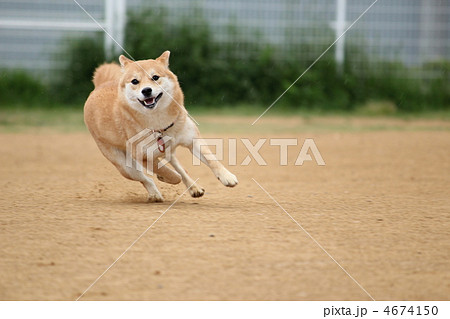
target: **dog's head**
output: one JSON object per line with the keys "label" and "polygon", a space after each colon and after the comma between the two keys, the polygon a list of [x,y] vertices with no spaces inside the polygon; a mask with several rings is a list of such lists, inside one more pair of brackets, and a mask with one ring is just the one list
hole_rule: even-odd
{"label": "dog's head", "polygon": [[171,104],[175,98],[179,96],[181,91],[176,76],[168,69],[170,52],[166,50],[161,56],[156,59],[144,60],[134,62],[122,55],[119,58],[123,74],[120,83],[120,87],[128,104],[134,109],[141,112],[144,110],[152,110],[158,107],[163,108]]}

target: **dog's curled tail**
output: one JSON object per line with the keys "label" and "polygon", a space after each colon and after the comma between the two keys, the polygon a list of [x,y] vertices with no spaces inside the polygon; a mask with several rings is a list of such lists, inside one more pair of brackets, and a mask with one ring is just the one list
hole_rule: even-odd
{"label": "dog's curled tail", "polygon": [[95,71],[93,77],[93,81],[95,88],[97,88],[103,84],[110,81],[119,81],[121,74],[121,68],[118,64],[112,63],[107,63],[100,65]]}

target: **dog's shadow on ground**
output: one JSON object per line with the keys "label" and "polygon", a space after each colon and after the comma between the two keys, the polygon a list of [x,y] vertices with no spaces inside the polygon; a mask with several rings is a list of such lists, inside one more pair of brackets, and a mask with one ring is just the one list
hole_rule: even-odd
{"label": "dog's shadow on ground", "polygon": [[181,209],[179,208],[192,209],[206,207],[210,209],[215,209],[235,211],[241,206],[237,203],[233,203],[228,200],[220,201],[215,200],[213,201],[206,199],[207,193],[204,198],[192,199],[189,194],[186,194],[180,198],[177,196],[166,196],[164,202],[149,202],[146,194],[127,194],[119,198],[100,200],[111,206],[116,206],[122,208],[134,206],[152,208],[156,208],[159,210],[163,209],[164,210],[172,206],[174,208]]}

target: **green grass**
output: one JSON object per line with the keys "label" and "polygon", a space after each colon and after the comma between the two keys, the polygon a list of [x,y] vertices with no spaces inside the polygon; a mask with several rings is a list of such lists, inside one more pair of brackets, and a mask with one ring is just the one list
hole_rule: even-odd
{"label": "green grass", "polygon": [[[205,133],[253,133],[257,134],[270,133],[305,132],[331,132],[401,130],[450,130],[450,111],[439,111],[415,113],[399,113],[377,114],[371,107],[367,113],[364,108],[356,112],[328,112],[309,110],[299,110],[285,109],[276,105],[263,116],[257,124],[250,126],[266,108],[266,106],[248,105],[240,105],[218,108],[202,106],[187,106],[190,113],[200,124],[201,131]],[[83,119],[82,106],[41,108],[33,107],[17,106],[0,109],[0,132],[14,132],[44,130],[56,130],[64,132],[86,131]]]}
{"label": "green grass", "polygon": [[64,131],[76,131],[85,130],[85,128],[82,111],[82,107],[60,107],[44,108],[17,106],[16,107],[4,108],[0,109],[0,131],[5,132],[13,132],[34,129],[52,129],[52,128]]}
{"label": "green grass", "polygon": [[[314,109],[303,109],[301,108],[295,109],[281,105],[275,105],[266,112],[265,116],[287,117],[298,116],[305,118],[316,117],[356,117],[383,118],[412,119],[437,119],[445,121],[450,121],[450,110],[434,110],[411,112],[400,112],[383,106],[385,102],[370,102],[357,108],[353,111],[343,110],[326,110],[322,108]],[[214,107],[213,105],[209,106],[199,105],[201,106],[185,105],[190,114],[201,116],[237,116],[254,117],[254,120],[263,113],[270,105],[258,105],[241,104],[237,105],[229,105]],[[374,107],[372,105],[380,103],[381,107]]]}

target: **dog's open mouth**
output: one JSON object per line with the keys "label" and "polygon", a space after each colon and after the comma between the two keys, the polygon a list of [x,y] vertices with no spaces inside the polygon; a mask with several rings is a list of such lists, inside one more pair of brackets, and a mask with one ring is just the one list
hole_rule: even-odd
{"label": "dog's open mouth", "polygon": [[162,97],[163,93],[162,92],[155,97],[151,97],[144,100],[143,101],[139,99],[137,100],[145,107],[151,109],[155,107],[157,102],[158,102],[161,97]]}

